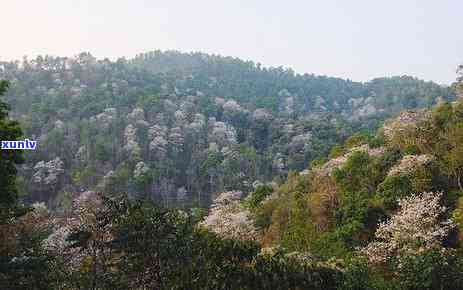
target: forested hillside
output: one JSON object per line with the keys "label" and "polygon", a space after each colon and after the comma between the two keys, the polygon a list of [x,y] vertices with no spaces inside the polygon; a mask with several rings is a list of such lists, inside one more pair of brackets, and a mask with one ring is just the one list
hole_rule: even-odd
{"label": "forested hillside", "polygon": [[215,193],[230,190],[252,191],[256,181],[265,182],[284,179],[290,170],[300,171],[305,169],[311,161],[326,155],[334,144],[341,142],[354,132],[374,129],[386,118],[394,115],[404,109],[428,107],[440,101],[454,99],[454,94],[447,88],[407,76],[377,79],[364,83],[308,74],[301,75],[284,68],[267,68],[255,63],[234,58],[195,53],[187,54],[172,51],[137,55],[134,59],[98,60],[86,52],[74,57],[38,57],[32,60],[0,63],[0,78],[12,81],[5,100],[13,107],[12,116],[21,123],[25,137],[38,139],[38,150],[26,155],[27,162],[20,168],[19,189],[28,201],[47,201],[50,207],[69,210],[70,203],[75,193],[87,190],[98,190],[110,193],[126,192],[133,197],[149,197],[167,206],[204,206],[209,204]]}
{"label": "forested hillside", "polygon": [[[36,203],[30,208],[19,203],[15,167],[24,161],[20,151],[2,151],[0,187],[3,193],[0,200],[0,288],[6,289],[463,289],[463,256],[461,252],[463,199],[462,191],[463,153],[463,101],[442,102],[431,110],[403,111],[398,117],[389,120],[374,134],[354,134],[338,145],[332,147],[328,157],[315,160],[308,169],[300,172],[290,171],[287,178],[281,176],[282,183],[254,183],[254,190],[247,196],[241,191],[229,191],[218,194],[206,215],[196,209],[183,211],[163,208],[149,200],[134,200],[123,194],[87,191],[72,196],[68,209],[51,211],[42,203]],[[20,139],[21,131],[18,123],[9,119],[9,106],[0,101],[0,138]],[[0,82],[0,95],[7,89],[8,83]]]}
{"label": "forested hillside", "polygon": [[373,135],[353,135],[342,144],[332,148],[329,158],[313,163],[309,170],[297,173],[292,171],[285,182],[279,186],[262,184],[244,199],[239,192],[222,193],[214,202],[211,210],[202,224],[224,238],[246,241],[258,241],[268,254],[275,255],[287,254],[287,258],[305,254],[308,260],[329,263],[343,268],[344,277],[343,284],[346,289],[463,289],[462,221],[463,203],[463,100],[450,103],[442,103],[431,110],[404,111],[396,118],[388,121]]}

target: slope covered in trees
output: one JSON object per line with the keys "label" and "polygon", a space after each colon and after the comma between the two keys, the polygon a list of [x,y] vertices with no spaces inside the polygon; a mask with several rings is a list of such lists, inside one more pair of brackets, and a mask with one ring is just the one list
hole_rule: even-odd
{"label": "slope covered in trees", "polygon": [[158,51],[139,55],[132,59],[98,60],[86,52],[72,58],[58,57],[38,57],[32,60],[0,63],[0,78],[11,80],[11,86],[6,97],[14,109],[13,116],[22,123],[26,137],[39,139],[38,151],[28,155],[26,164],[21,168],[20,191],[28,194],[30,200],[50,201],[49,206],[64,207],[70,203],[72,193],[90,189],[102,190],[106,192],[127,192],[132,196],[148,196],[168,206],[208,205],[212,194],[226,190],[250,191],[255,180],[267,181],[285,176],[289,170],[303,170],[311,161],[327,154],[331,146],[341,141],[358,129],[373,129],[385,118],[405,108],[427,107],[442,99],[447,100],[455,97],[450,90],[431,82],[426,82],[410,77],[382,78],[363,83],[321,76],[295,74],[291,69],[263,67],[259,64],[234,58],[195,53],[163,52]]}
{"label": "slope covered in trees", "polygon": [[[180,151],[160,150],[164,138],[174,150],[185,128],[198,128],[202,106],[198,105],[190,122],[181,123],[186,101],[158,96],[164,111],[172,103],[180,108],[157,119],[152,119],[146,111],[154,106],[126,108],[125,115],[120,113],[124,106],[106,108],[96,116],[57,120],[58,112],[43,114],[48,118],[43,127],[54,125],[56,143],[55,152],[44,149],[39,154],[50,157],[22,167],[24,177],[17,179],[15,166],[23,161],[21,151],[2,151],[0,189],[0,288],[13,289],[457,289],[463,288],[463,258],[461,245],[463,225],[463,193],[462,189],[463,159],[463,101],[441,102],[431,110],[421,109],[406,111],[387,121],[375,134],[355,133],[345,140],[340,131],[359,129],[351,119],[337,125],[338,112],[285,118],[270,109],[253,109],[247,105],[239,105],[250,125],[241,127],[225,117],[228,106],[236,108],[239,103],[214,98],[214,102],[224,110],[208,119],[204,125],[207,148],[217,146],[215,153],[240,148],[235,154],[242,158],[245,146],[254,150],[254,155],[261,159],[272,146],[284,146],[296,141],[317,151],[306,160],[313,160],[307,170],[295,171],[283,166],[275,166],[277,183],[255,182],[249,184],[232,180],[228,185],[232,190],[216,195],[207,214],[196,208],[181,210],[163,208],[148,199],[132,199],[139,194],[150,195],[155,182],[149,173],[157,162],[145,161],[138,130],[146,129],[146,134],[157,147],[155,153],[167,154],[161,159],[182,162],[190,159]],[[64,156],[77,147],[84,158],[76,160],[87,165],[101,153],[86,151],[99,146],[96,142],[80,143],[81,138],[97,137],[121,138],[122,151],[115,149],[109,153],[120,154],[127,184],[110,183],[117,179],[108,175],[100,181],[98,173],[86,175],[98,188],[100,183],[104,193],[72,191],[78,179],[79,174],[72,174],[71,182],[66,180],[66,171],[75,169]],[[28,188],[27,170],[34,170],[31,180],[44,200],[67,187],[69,195],[57,194],[59,205],[53,212],[40,202],[27,209],[18,201],[17,188]],[[308,124],[310,139],[281,137],[280,142],[261,145],[262,138],[271,132],[276,121],[291,120],[291,125]],[[9,106],[0,101],[0,131],[2,138],[21,139],[20,125],[9,118]],[[311,148],[314,137],[324,141],[329,128],[336,128],[330,142]],[[14,115],[27,123],[30,114],[17,110]],[[95,131],[84,128],[80,122],[95,122]],[[174,163],[166,172],[180,178],[185,173],[168,171],[177,168]],[[218,180],[237,177],[223,172],[214,177]],[[284,160],[295,152],[287,151],[278,155]],[[241,140],[232,128],[245,130]],[[189,102],[206,95],[184,96]],[[46,141],[49,133],[45,129],[39,133]],[[132,198],[116,193],[126,189]],[[6,89],[7,83],[1,82],[0,95]],[[96,168],[112,165],[108,164],[94,162]],[[139,189],[131,191],[130,178]],[[78,136],[73,146],[68,136]],[[314,132],[314,123],[324,128]],[[243,163],[237,163],[235,168],[242,171]],[[252,139],[255,133],[262,133],[261,138]],[[186,140],[182,150],[191,148]],[[453,88],[461,90],[461,80]],[[282,132],[291,132],[289,125]],[[329,146],[329,156],[323,157]],[[337,140],[343,141],[331,147]]]}
{"label": "slope covered in trees", "polygon": [[[375,135],[352,135],[344,144],[333,147],[329,159],[316,161],[310,169],[300,173],[292,172],[282,185],[266,189],[260,187],[241,202],[241,209],[236,211],[246,212],[249,223],[255,227],[262,246],[276,248],[284,252],[303,252],[317,260],[326,261],[336,259],[355,267],[359,272],[350,289],[459,289],[463,288],[462,221],[463,127],[463,100],[450,103],[443,102],[431,110],[404,111],[397,118],[387,121]],[[211,229],[221,235],[228,231],[219,227],[215,224],[208,225]],[[249,200],[258,201],[249,204]]]}

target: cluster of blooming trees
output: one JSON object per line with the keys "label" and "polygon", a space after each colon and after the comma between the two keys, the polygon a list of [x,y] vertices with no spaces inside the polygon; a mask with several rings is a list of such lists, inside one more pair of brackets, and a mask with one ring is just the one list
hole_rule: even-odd
{"label": "cluster of blooming trees", "polygon": [[[46,186],[55,193],[68,182],[67,187],[82,186],[79,191],[66,196],[73,201],[66,211],[48,211],[44,203],[35,204],[30,210],[17,203],[15,163],[21,163],[21,155],[3,154],[0,165],[6,175],[0,177],[0,191],[5,192],[0,201],[1,260],[0,287],[7,289],[34,287],[49,289],[226,289],[231,288],[258,289],[281,288],[338,289],[400,288],[409,289],[460,289],[463,285],[463,257],[457,252],[461,247],[461,175],[463,165],[460,161],[463,111],[461,103],[443,103],[420,120],[402,130],[382,130],[375,136],[356,134],[330,152],[331,160],[314,162],[310,169],[299,173],[289,172],[286,182],[268,184],[254,181],[270,179],[275,174],[286,174],[290,168],[320,154],[313,151],[328,131],[340,139],[339,118],[327,115],[321,122],[294,116],[286,118],[268,108],[256,107],[227,98],[215,98],[213,102],[201,91],[181,95],[181,88],[172,88],[176,95],[170,94],[168,84],[160,84],[159,95],[144,94],[133,104],[128,97],[133,93],[129,80],[105,85],[117,94],[109,97],[118,99],[115,108],[110,101],[105,109],[87,108],[76,113],[82,116],[67,122],[64,110],[45,121],[52,131],[30,127],[48,147],[55,143],[57,151],[49,158],[46,149],[40,150],[22,170],[32,178],[23,180]],[[166,209],[152,203],[159,192],[163,201],[188,199],[193,196],[202,201],[204,187],[208,195],[220,191],[207,214],[203,218],[199,209],[188,210]],[[97,63],[88,55],[83,55],[73,66],[85,65],[86,69],[76,71],[85,82],[77,89],[70,89],[68,97],[77,101],[94,84],[98,74]],[[6,119],[7,107],[0,103],[0,125],[13,139],[21,135],[17,124]],[[327,101],[317,95],[314,105],[323,110],[329,107]],[[288,113],[294,114],[288,94],[282,91]],[[372,100],[350,101],[355,106],[368,106]],[[84,189],[90,187],[102,188],[106,193],[100,194]],[[254,191],[244,199],[243,190],[221,191],[233,188]],[[408,134],[407,141],[397,137],[395,132]],[[130,197],[117,195],[118,191],[127,191]]]}
{"label": "cluster of blooming trees", "polygon": [[[14,116],[20,120],[27,136],[39,139],[38,151],[33,154],[21,172],[24,182],[23,189],[37,199],[50,201],[49,205],[65,191],[104,189],[129,192],[134,195],[149,195],[171,205],[206,204],[211,201],[210,194],[234,189],[248,191],[254,179],[270,180],[275,176],[284,176],[291,170],[303,170],[309,162],[326,154],[331,146],[347,137],[353,128],[374,126],[378,120],[400,109],[405,98],[410,99],[411,92],[430,97],[431,102],[439,96],[453,98],[451,91],[432,83],[409,78],[379,79],[365,84],[311,75],[296,75],[292,71],[279,68],[263,68],[251,62],[201,54],[184,54],[176,52],[151,52],[131,59],[99,60],[86,52],[73,57],[39,57],[16,62],[0,62],[0,78],[11,80],[11,87],[6,97],[13,106]],[[32,168],[37,164],[46,164],[60,157],[64,172],[49,173],[49,178],[45,177],[45,166],[37,173]],[[144,173],[143,183],[134,174],[137,165],[142,160],[150,170]],[[187,191],[186,199],[177,200],[175,196],[182,187]],[[386,103],[392,94],[397,102],[394,107]],[[49,188],[49,196],[34,191]],[[40,187],[32,181],[40,179]]]}

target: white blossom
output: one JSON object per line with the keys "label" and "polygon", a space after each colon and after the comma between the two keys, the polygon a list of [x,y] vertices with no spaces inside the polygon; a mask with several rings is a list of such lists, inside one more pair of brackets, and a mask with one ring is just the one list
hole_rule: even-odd
{"label": "white blossom", "polygon": [[75,156],[75,159],[81,162],[85,162],[87,158],[87,150],[85,146],[80,146]]}
{"label": "white blossom", "polygon": [[247,240],[257,240],[260,238],[260,234],[254,225],[250,217],[250,212],[240,206],[240,200],[242,196],[242,192],[238,191],[222,192],[214,201],[208,215],[200,225],[208,228],[222,237],[230,239]]}
{"label": "white blossom", "polygon": [[188,125],[188,129],[193,133],[199,133],[206,123],[205,120],[205,116],[201,114],[197,113],[199,114],[195,114],[193,122]]}
{"label": "white blossom", "polygon": [[403,112],[396,118],[385,123],[384,127],[383,125],[384,135],[388,141],[392,140],[394,136],[400,133],[406,132],[408,130],[416,130],[422,122],[430,118],[430,112],[426,110],[417,110],[415,111],[407,111]]}
{"label": "white blossom", "polygon": [[180,110],[185,113],[192,112],[194,111],[195,107],[194,100],[195,102],[195,97],[193,96],[187,96],[188,100],[185,101],[180,104]]}
{"label": "white blossom", "polygon": [[55,129],[60,130],[64,129],[64,127],[65,125],[63,121],[59,120],[57,120],[54,125]]}
{"label": "white blossom", "polygon": [[184,111],[178,110],[174,113],[175,120],[175,124],[178,126],[181,126],[186,123],[186,115]]}
{"label": "white blossom", "polygon": [[[57,218],[54,222],[54,230],[43,242],[43,248],[55,255],[59,255],[65,259],[68,267],[72,270],[76,270],[81,266],[82,260],[88,253],[86,249],[82,249],[78,247],[70,247],[71,243],[67,239],[70,234],[84,226],[92,230],[96,222],[94,214],[102,205],[102,200],[100,195],[92,191],[87,191],[82,193],[73,200],[73,210],[71,216],[61,218]],[[110,236],[106,234],[106,240]]]}
{"label": "white blossom", "polygon": [[385,151],[385,147],[371,148],[365,144],[358,146],[352,148],[345,154],[336,158],[331,159],[324,164],[313,169],[316,174],[320,176],[327,176],[331,175],[334,169],[342,167],[351,155],[355,152],[359,151],[368,153],[371,156],[375,157],[383,155]]}
{"label": "white blossom", "polygon": [[131,124],[130,124],[125,128],[124,133],[125,144],[124,148],[132,157],[136,155],[139,155],[140,151],[140,149],[139,145],[136,140],[137,140],[137,129]]}
{"label": "white blossom", "polygon": [[390,220],[380,223],[375,235],[375,240],[360,251],[373,263],[384,263],[389,259],[394,257],[399,258],[409,254],[415,254],[435,248],[440,246],[441,241],[447,236],[449,232],[454,226],[451,220],[443,220],[442,217],[446,209],[439,204],[443,193],[425,192],[420,195],[412,195],[399,201],[400,209]]}
{"label": "white blossom", "polygon": [[36,202],[32,204],[33,210],[34,208],[34,213],[41,215],[48,215],[49,213],[49,211],[45,203],[46,202]]}
{"label": "white blossom", "polygon": [[152,140],[153,139],[157,137],[166,137],[167,133],[168,130],[166,126],[159,125],[155,124],[156,125],[152,125],[148,130],[148,138]]}
{"label": "white blossom", "polygon": [[168,142],[164,137],[158,136],[160,137],[156,137],[150,142],[149,147],[150,151],[156,155],[154,156],[156,156],[161,159],[164,157],[167,152],[168,148]]}
{"label": "white blossom", "polygon": [[409,174],[413,172],[420,166],[422,166],[428,164],[434,160],[435,159],[433,156],[424,154],[422,155],[407,155],[402,158],[399,163],[395,165],[389,170],[388,175],[389,176],[393,176],[404,175]]}
{"label": "white blossom", "polygon": [[295,105],[294,97],[290,96],[289,96],[284,99],[284,110],[286,114],[290,115],[294,113],[294,109]]}
{"label": "white blossom", "polygon": [[257,109],[253,112],[252,117],[254,121],[261,121],[266,122],[271,120],[272,118],[272,116],[270,112],[269,112],[265,109],[260,108],[258,109]]}
{"label": "white blossom", "polygon": [[35,172],[33,176],[33,181],[36,183],[50,185],[55,185],[58,181],[59,176],[64,173],[64,168],[63,170],[64,165],[63,161],[58,157],[48,162],[41,161],[37,163],[34,167]]}
{"label": "white blossom", "polygon": [[221,146],[225,146],[231,144],[235,144],[236,142],[236,133],[235,128],[231,125],[227,124],[223,122],[215,122],[213,125],[211,139]]}
{"label": "white blossom", "polygon": [[136,164],[133,175],[134,175],[134,178],[138,178],[146,174],[150,170],[149,166],[142,161],[141,161]]}
{"label": "white blossom", "polygon": [[173,127],[175,128],[171,128],[169,134],[168,138],[168,142],[178,150],[182,150],[182,149],[184,142],[184,137],[182,129],[179,127]]}
{"label": "white blossom", "polygon": [[287,166],[284,155],[280,153],[277,153],[274,158],[273,161],[272,165],[274,169],[278,172],[284,172],[287,168]]}
{"label": "white blossom", "polygon": [[111,183],[112,178],[115,176],[115,172],[112,170],[109,171],[104,175],[103,180],[103,188],[110,185]]}
{"label": "white blossom", "polygon": [[304,176],[308,176],[310,174],[310,170],[308,169],[304,169],[303,171],[299,172],[299,175]]}
{"label": "white blossom", "polygon": [[310,141],[312,137],[311,131],[306,133],[297,135],[292,137],[290,144],[288,144],[288,146],[291,151],[295,151],[306,150],[310,144]]}
{"label": "white blossom", "polygon": [[220,97],[216,97],[214,100],[215,104],[221,106],[223,106],[224,105],[226,101],[225,99]]}
{"label": "white blossom", "polygon": [[231,114],[238,112],[239,112],[243,111],[242,107],[234,100],[230,100],[226,102],[223,105],[224,112]]}
{"label": "white blossom", "polygon": [[137,107],[133,109],[132,112],[127,115],[129,122],[136,123],[137,121],[144,120],[144,110],[141,108]]}
{"label": "white blossom", "polygon": [[178,188],[177,191],[177,200],[181,201],[182,200],[186,199],[186,198],[188,194],[188,192],[185,187],[181,186],[183,187]]}

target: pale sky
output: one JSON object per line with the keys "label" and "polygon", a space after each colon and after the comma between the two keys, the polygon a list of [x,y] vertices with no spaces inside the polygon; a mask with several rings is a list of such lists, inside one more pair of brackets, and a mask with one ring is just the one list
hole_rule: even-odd
{"label": "pale sky", "polygon": [[375,77],[406,74],[448,85],[455,80],[455,70],[458,64],[463,62],[463,0],[287,0],[283,1],[269,0],[167,0],[0,0],[0,60],[20,59],[25,55],[32,57],[41,54],[72,56],[83,51],[88,51],[99,58],[131,57],[138,53],[159,49],[164,50],[173,49],[185,52],[198,51],[236,57],[261,63],[266,66],[280,66],[291,67],[296,71],[347,78],[357,81],[366,81]]}

